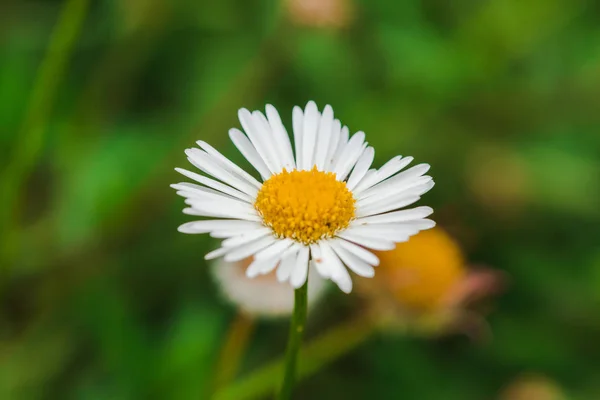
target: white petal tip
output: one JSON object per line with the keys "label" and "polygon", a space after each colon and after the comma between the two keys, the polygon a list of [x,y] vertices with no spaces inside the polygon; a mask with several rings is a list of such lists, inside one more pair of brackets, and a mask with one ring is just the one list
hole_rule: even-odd
{"label": "white petal tip", "polygon": [[221,253],[220,253],[219,249],[214,251],[213,251],[206,254],[204,257],[205,260],[211,260],[219,257]]}
{"label": "white petal tip", "polygon": [[347,294],[350,294],[352,291],[352,285],[340,285],[338,282],[338,287],[339,287],[341,291]]}
{"label": "white petal tip", "polygon": [[195,221],[191,221],[178,226],[177,230],[182,233],[191,234],[205,233],[205,231],[200,230],[195,226],[196,222]]}
{"label": "white petal tip", "polygon": [[246,277],[250,279],[252,279],[258,276],[259,275],[258,271],[253,271],[249,269],[247,269],[246,272]]}
{"label": "white petal tip", "polygon": [[306,281],[306,276],[304,279],[300,280],[290,280],[291,287],[292,286],[295,290],[303,286]]}
{"label": "white petal tip", "polygon": [[432,220],[428,219],[424,219],[421,221],[422,223],[421,227],[420,225],[421,230],[425,230],[430,229],[436,226],[436,222]]}

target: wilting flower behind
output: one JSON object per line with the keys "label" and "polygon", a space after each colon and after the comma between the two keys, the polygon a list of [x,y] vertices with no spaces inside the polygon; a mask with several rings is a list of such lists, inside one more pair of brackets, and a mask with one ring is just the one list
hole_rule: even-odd
{"label": "wilting flower behind", "polygon": [[354,12],[353,3],[349,0],[287,0],[286,3],[289,18],[295,23],[299,25],[309,26],[319,28],[341,28],[348,25],[352,20],[354,16]]}
{"label": "wilting flower behind", "polygon": [[535,374],[528,374],[518,378],[503,389],[499,396],[499,400],[567,400],[567,397],[561,388],[555,382],[544,376]]}
{"label": "wilting flower behind", "polygon": [[178,194],[186,198],[184,213],[209,219],[185,223],[178,228],[180,232],[193,234],[210,233],[214,238],[224,239],[219,248],[207,254],[206,259],[222,257],[228,262],[236,262],[252,256],[253,260],[245,271],[248,278],[275,272],[280,283],[287,281],[296,289],[307,281],[309,262],[323,278],[333,280],[343,292],[350,293],[353,285],[348,269],[362,277],[374,277],[379,260],[370,250],[389,250],[422,230],[431,228],[436,224],[427,218],[434,210],[425,206],[403,209],[417,201],[435,185],[431,177],[424,174],[429,170],[429,164],[420,164],[402,171],[414,158],[397,156],[378,169],[371,168],[374,158],[374,149],[367,144],[363,131],[350,135],[350,130],[334,117],[333,110],[329,105],[320,113],[315,103],[310,101],[304,110],[298,107],[293,108],[294,151],[289,137],[275,108],[267,104],[266,115],[259,111],[239,110],[239,118],[245,133],[237,129],[230,129],[230,139],[261,176],[261,182],[246,172],[204,141],[198,141],[199,148],[186,149],[188,161],[208,176],[181,169],[175,169],[198,184],[185,182],[172,185]]}
{"label": "wilting flower behind", "polygon": [[434,228],[414,237],[408,242],[398,244],[394,250],[376,253],[380,259],[377,276],[371,281],[361,282],[360,289],[372,303],[386,325],[419,330],[425,333],[439,333],[452,329],[469,332],[482,322],[481,318],[467,309],[469,304],[498,290],[501,276],[496,272],[489,270],[470,271],[466,268],[463,254],[457,243],[441,228]]}
{"label": "wilting flower behind", "polygon": [[[219,287],[221,294],[231,303],[249,316],[266,318],[275,317],[289,316],[294,308],[294,289],[288,285],[280,285],[274,272],[252,279],[246,277],[246,269],[252,261],[251,257],[237,262],[227,262],[222,259],[215,260],[210,264],[210,269]],[[308,273],[308,306],[310,307],[322,298],[327,288],[326,281],[315,273]]]}

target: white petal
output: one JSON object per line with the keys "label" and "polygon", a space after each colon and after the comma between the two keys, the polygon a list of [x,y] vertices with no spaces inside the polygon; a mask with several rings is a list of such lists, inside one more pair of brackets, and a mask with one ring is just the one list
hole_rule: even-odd
{"label": "white petal", "polygon": [[330,171],[334,157],[338,144],[340,140],[341,132],[341,123],[339,120],[335,119],[332,126],[330,140],[328,146],[328,150],[325,164],[323,168],[324,171]]}
{"label": "white petal", "polygon": [[341,129],[337,146],[331,158],[331,162],[330,167],[328,170],[333,172],[334,169],[339,160],[342,153],[346,147],[348,143],[349,137],[349,129],[347,126],[343,126]]}
{"label": "white petal", "polygon": [[317,244],[310,244],[311,253],[311,257],[317,271],[322,277],[326,279],[330,277],[330,273],[327,266],[324,262],[322,255],[321,247]]}
{"label": "white petal", "polygon": [[304,114],[303,126],[302,149],[302,155],[303,157],[301,165],[301,170],[311,170],[314,164],[314,158],[316,139],[320,118],[321,116],[314,101],[309,101],[306,106]]}
{"label": "white petal", "polygon": [[348,272],[340,260],[331,247],[325,240],[320,243],[323,261],[328,266],[331,276],[331,280],[337,284],[340,289],[346,293],[350,293],[352,289],[352,281]]}
{"label": "white petal", "polygon": [[209,260],[220,257],[227,253],[230,249],[221,247],[206,254],[204,258],[206,259],[204,260]]}
{"label": "white petal", "polygon": [[207,201],[187,198],[185,202],[191,206],[192,210],[188,210],[187,214],[209,217],[237,219],[241,219],[251,221],[260,221],[262,220],[253,207],[245,203],[240,203],[226,202],[222,200],[218,201]]}
{"label": "white petal", "polygon": [[237,189],[245,193],[254,198],[259,190],[241,178],[224,169],[217,161],[204,151],[195,148],[185,150],[188,157],[188,159],[191,163],[204,172]]}
{"label": "white petal", "polygon": [[260,190],[261,185],[256,179],[249,174],[227,158],[207,143],[199,139],[196,143],[207,153],[220,162],[223,167],[229,171],[237,175],[248,182],[250,184]]}
{"label": "white petal", "polygon": [[408,241],[410,237],[418,233],[420,231],[414,228],[398,229],[376,229],[383,226],[383,224],[378,224],[376,225],[370,225],[355,227],[351,227],[347,228],[346,232],[351,235],[356,235],[367,240],[379,241],[399,243]]}
{"label": "white petal", "polygon": [[[208,187],[203,186],[188,182],[181,182],[176,184],[171,184],[170,187],[177,190],[177,194],[184,197],[189,197],[204,198],[211,197],[220,196],[227,199],[233,199],[237,200],[239,199]],[[244,199],[243,201],[247,203],[252,203]]]}
{"label": "white petal", "polygon": [[281,159],[275,139],[271,127],[266,118],[260,111],[253,111],[252,114],[254,121],[255,126],[258,127],[261,134],[261,138],[268,152],[270,160],[273,160],[276,169],[276,173],[279,173],[285,167]]}
{"label": "white petal", "polygon": [[284,167],[289,171],[295,169],[295,164],[294,157],[290,140],[288,133],[283,125],[278,112],[272,105],[268,104],[266,106],[266,114],[274,135],[280,154],[280,156],[283,161]]}
{"label": "white petal", "polygon": [[346,250],[335,242],[330,242],[331,247],[335,251],[342,261],[347,267],[353,271],[358,275],[364,277],[373,277],[375,274],[373,267],[351,253]]}
{"label": "white petal", "polygon": [[341,238],[365,247],[375,250],[390,250],[396,247],[394,241],[375,239],[370,237],[366,237],[353,233],[348,230],[343,232],[336,235]]}
{"label": "white petal", "polygon": [[420,164],[415,166],[414,166],[409,169],[398,174],[387,180],[376,185],[365,191],[361,196],[364,197],[376,196],[383,193],[391,188],[397,187],[412,181],[425,174],[431,167],[427,164]]}
{"label": "white petal", "polygon": [[379,260],[377,256],[364,248],[353,243],[340,238],[336,238],[332,240],[338,243],[338,245],[344,248],[370,265],[377,266],[379,265]]}
{"label": "white petal", "polygon": [[260,269],[259,273],[262,275],[268,274],[270,273],[280,265],[281,259],[282,259],[281,254],[279,254],[269,259],[271,261],[262,265],[264,266]]}
{"label": "white petal", "polygon": [[359,197],[360,193],[363,191],[362,188],[368,186],[368,187],[372,186],[370,182],[376,180],[377,170],[373,168],[367,171],[364,176],[361,180],[356,186],[353,190],[353,193],[355,197]]}
{"label": "white petal", "polygon": [[414,157],[408,157],[402,158],[400,155],[391,159],[378,170],[377,170],[375,174],[370,177],[369,176],[369,180],[364,180],[355,188],[354,193],[358,194],[385,180],[398,172],[411,163]]}
{"label": "white petal", "polygon": [[347,182],[347,186],[349,190],[353,190],[357,184],[361,181],[369,169],[373,161],[374,157],[374,151],[373,147],[368,147],[361,155],[353,169]]}
{"label": "white petal", "polygon": [[416,188],[413,190],[411,188],[411,193],[413,193],[420,196],[424,194],[430,190],[435,186],[435,183],[432,178],[431,180],[426,183],[422,184],[418,189]]}
{"label": "white petal", "polygon": [[177,194],[187,198],[210,201],[219,201],[239,203],[249,205],[253,203],[244,199],[240,199],[206,187],[186,182],[169,185],[173,188],[178,190]]}
{"label": "white petal", "polygon": [[265,163],[246,135],[239,130],[234,128],[229,130],[230,139],[242,154],[259,173],[264,181],[271,176],[271,172]]}
{"label": "white petal", "polygon": [[[182,210],[183,213],[189,215],[205,217],[210,217],[243,220],[249,222],[262,222],[262,219],[255,211],[252,215],[245,211],[236,210],[235,212],[229,212],[222,210],[216,210],[217,206],[211,203],[206,204],[204,203],[200,203]],[[191,201],[188,198],[186,202]]]}
{"label": "white petal", "polygon": [[258,229],[262,226],[257,223],[248,221],[238,220],[204,220],[202,221],[194,221],[185,223],[178,228],[179,232],[190,233],[207,233],[216,230],[224,230],[247,229]]}
{"label": "white petal", "polygon": [[416,207],[416,208],[398,211],[393,212],[385,214],[371,216],[357,219],[356,222],[361,224],[380,223],[386,223],[401,222],[415,220],[427,217],[433,213],[433,209],[426,206]]}
{"label": "white petal", "polygon": [[244,234],[251,233],[249,232],[253,232],[258,228],[244,228],[246,229],[226,230],[219,230],[210,232],[210,236],[214,238],[221,239],[226,239]]}
{"label": "white petal", "polygon": [[314,162],[318,170],[324,170],[329,148],[329,144],[332,134],[331,134],[333,122],[333,110],[330,105],[326,105],[321,116],[318,129],[316,144]]}
{"label": "white petal", "polygon": [[306,282],[308,271],[309,252],[309,248],[305,246],[302,246],[299,251],[297,257],[295,265],[291,275],[290,280],[291,285],[295,288],[299,288]]}
{"label": "white petal", "polygon": [[345,180],[349,172],[354,166],[365,149],[366,147],[364,142],[365,136],[364,132],[358,132],[354,134],[341,153],[338,161],[334,168],[333,172],[336,173],[336,179],[341,181]]}
{"label": "white petal", "polygon": [[279,282],[283,282],[288,280],[291,274],[296,263],[298,251],[300,250],[301,246],[295,242],[282,256],[282,260],[280,265],[276,272],[276,275]]}
{"label": "white petal", "polygon": [[292,115],[293,121],[293,126],[294,144],[296,155],[296,165],[298,170],[302,170],[302,161],[303,133],[304,117],[303,112],[301,108],[297,106],[294,106]]}
{"label": "white petal", "polygon": [[348,230],[364,236],[380,236],[384,238],[387,236],[391,241],[394,236],[400,236],[413,235],[419,232],[420,229],[415,225],[411,224],[415,221],[393,223],[375,224],[360,224],[355,221],[346,229]]}
{"label": "white petal", "polygon": [[238,112],[238,116],[241,124],[246,134],[254,147],[268,168],[272,173],[276,173],[278,170],[278,163],[276,159],[273,159],[268,145],[269,139],[268,135],[263,135],[259,126],[256,126],[253,116],[247,109],[242,108]]}
{"label": "white petal", "polygon": [[420,219],[418,220],[410,221],[403,223],[420,230],[425,230],[430,229],[436,226],[436,225],[435,221],[428,219]]}
{"label": "white petal", "polygon": [[395,198],[401,199],[410,196],[419,196],[433,187],[431,176],[422,176],[411,181],[389,186],[387,190],[378,192],[377,194],[369,197],[358,196],[357,204],[357,208],[378,204],[384,204]]}
{"label": "white petal", "polygon": [[261,274],[266,274],[272,271],[276,267],[280,260],[280,257],[276,256],[270,258],[264,259],[254,259],[251,263],[246,270],[246,276],[249,278],[253,278]]}
{"label": "white petal", "polygon": [[213,189],[245,201],[252,202],[254,201],[254,198],[236,189],[226,185],[222,183],[212,179],[184,169],[179,168],[175,168],[176,171],[204,185]]}
{"label": "white petal", "polygon": [[365,206],[357,206],[357,217],[360,218],[384,213],[390,211],[396,210],[405,207],[414,203],[421,199],[419,196],[407,196],[407,197],[387,199],[381,201],[371,205]]}
{"label": "white petal", "polygon": [[251,231],[246,231],[236,236],[231,237],[227,239],[222,242],[222,246],[230,248],[240,246],[244,244],[255,240],[262,237],[267,236],[272,234],[272,230],[267,227],[261,227]]}
{"label": "white petal", "polygon": [[294,242],[293,240],[286,238],[282,239],[278,239],[275,243],[255,254],[255,259],[263,259],[270,258],[275,255],[281,254],[291,246]]}
{"label": "white petal", "polygon": [[250,256],[265,248],[273,243],[278,239],[272,236],[267,236],[245,244],[239,247],[231,249],[231,251],[225,255],[224,259],[229,262],[233,262],[241,260]]}

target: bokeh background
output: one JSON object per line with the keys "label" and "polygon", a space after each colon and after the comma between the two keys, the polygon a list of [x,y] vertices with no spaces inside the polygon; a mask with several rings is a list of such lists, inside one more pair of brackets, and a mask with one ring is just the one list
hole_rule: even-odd
{"label": "bokeh background", "polygon": [[[182,235],[175,228],[189,218],[180,213],[183,203],[167,185],[183,180],[172,168],[188,167],[183,150],[202,138],[237,162],[244,162],[226,135],[240,107],[263,109],[265,102],[277,106],[289,131],[292,107],[314,99],[321,107],[328,103],[351,131],[364,130],[375,149],[377,167],[396,154],[413,155],[417,162],[428,162],[437,184],[424,201],[435,209],[434,219],[458,241],[469,261],[504,272],[505,291],[486,300],[487,339],[479,341],[462,334],[430,335],[384,332],[373,334],[301,382],[297,399],[600,399],[600,183],[600,3],[590,0],[405,0],[250,0],[246,1],[136,0],[5,0],[0,3],[0,155],[1,165],[0,399],[209,399],[225,341],[239,317],[235,306],[224,301],[202,255],[217,245],[208,235]],[[246,376],[283,353],[288,327],[286,318],[253,322],[236,378]],[[333,287],[309,320],[308,340],[351,319],[365,305],[358,295],[346,296]]]}

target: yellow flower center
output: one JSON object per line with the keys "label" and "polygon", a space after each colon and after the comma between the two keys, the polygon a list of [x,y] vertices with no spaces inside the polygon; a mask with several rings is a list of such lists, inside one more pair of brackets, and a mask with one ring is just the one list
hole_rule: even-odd
{"label": "yellow flower center", "polygon": [[345,183],[337,180],[334,173],[319,171],[315,167],[309,171],[294,170],[289,172],[284,169],[281,173],[272,176],[265,181],[257,196],[255,207],[262,217],[265,224],[273,229],[274,233],[281,238],[290,238],[304,244],[310,244],[327,237],[332,237],[339,231],[347,227],[355,214],[355,200]]}

